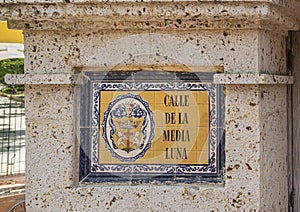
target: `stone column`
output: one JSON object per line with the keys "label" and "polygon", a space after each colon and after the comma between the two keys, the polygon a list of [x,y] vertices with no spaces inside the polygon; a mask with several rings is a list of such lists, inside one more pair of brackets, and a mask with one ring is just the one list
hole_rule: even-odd
{"label": "stone column", "polygon": [[[127,211],[153,210],[218,211],[284,211],[288,210],[287,145],[287,85],[292,83],[292,77],[288,75],[286,65],[286,46],[285,41],[288,30],[297,30],[299,23],[298,11],[300,6],[298,1],[229,1],[223,2],[207,1],[149,2],[53,1],[49,3],[41,0],[33,2],[13,0],[0,5],[0,18],[9,20],[10,27],[24,30],[25,40],[25,74],[21,76],[7,76],[7,82],[26,84],[26,115],[27,119],[26,140],[27,161],[26,182],[26,206],[29,211],[93,211],[98,210]],[[83,184],[78,181],[79,149],[80,136],[76,124],[78,120],[78,100],[76,92],[77,75],[86,70],[103,71],[133,69],[148,69],[150,68],[177,71],[179,67],[185,67],[185,71],[196,72],[213,68],[217,72],[214,77],[214,84],[224,84],[226,89],[225,106],[225,122],[226,126],[224,179],[222,183],[168,184],[140,184],[136,185],[120,183]]]}

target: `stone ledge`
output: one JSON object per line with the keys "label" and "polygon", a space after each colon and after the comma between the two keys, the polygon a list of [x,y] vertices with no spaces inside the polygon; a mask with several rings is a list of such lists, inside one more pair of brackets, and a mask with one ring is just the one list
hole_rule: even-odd
{"label": "stone ledge", "polygon": [[216,84],[270,84],[268,85],[277,84],[293,84],[293,76],[278,75],[264,74],[215,74],[214,77],[213,82]]}
{"label": "stone ledge", "polygon": [[117,4],[114,2],[89,2],[83,1],[80,3],[70,3],[44,4],[40,2],[31,3],[7,4],[0,5],[0,18],[9,20],[9,25],[11,28],[44,30],[49,29],[64,30],[77,29],[85,29],[89,27],[100,29],[167,29],[240,29],[244,28],[248,29],[259,28],[287,30],[297,30],[299,26],[299,14],[292,9],[280,6],[277,4],[263,1],[259,2],[243,1],[239,2],[231,1],[226,2],[204,1],[199,2],[191,1],[166,2],[161,1],[157,2],[121,2]]}
{"label": "stone ledge", "polygon": [[76,81],[76,75],[70,74],[35,74],[37,75],[29,74],[9,74],[5,76],[5,82],[8,84],[24,84],[37,85],[46,84],[50,85],[61,84],[74,84]]}
{"label": "stone ledge", "polygon": [[[278,75],[264,74],[215,74],[213,79],[213,83],[218,84],[271,84],[269,85],[276,84],[293,84],[293,76]],[[51,85],[56,84],[74,84],[78,82],[78,75],[70,74],[38,74],[34,75],[30,74],[13,74],[11,75],[6,75],[5,78],[6,83],[11,84],[25,84],[38,85],[47,84]]]}

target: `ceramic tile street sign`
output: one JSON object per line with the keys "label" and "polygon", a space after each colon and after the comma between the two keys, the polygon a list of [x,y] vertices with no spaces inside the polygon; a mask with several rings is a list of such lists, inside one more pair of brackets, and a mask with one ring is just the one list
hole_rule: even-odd
{"label": "ceramic tile street sign", "polygon": [[130,80],[125,82],[119,81],[91,80],[91,98],[90,113],[92,117],[90,121],[90,151],[88,159],[90,168],[87,173],[89,177],[83,181],[122,181],[126,180],[141,181],[177,181],[184,182],[210,180],[216,181],[221,179],[223,137],[222,112],[223,97],[220,85],[205,82],[193,81],[188,82],[174,79],[173,81],[147,82]]}

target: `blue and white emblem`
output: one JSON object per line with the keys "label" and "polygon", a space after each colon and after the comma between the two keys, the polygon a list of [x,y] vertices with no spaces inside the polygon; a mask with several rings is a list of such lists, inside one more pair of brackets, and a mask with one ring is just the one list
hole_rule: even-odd
{"label": "blue and white emblem", "polygon": [[104,114],[104,119],[102,125],[104,139],[106,147],[111,153],[115,157],[124,162],[132,162],[144,156],[147,151],[151,146],[151,143],[154,137],[154,127],[153,112],[150,110],[149,105],[141,96],[128,93],[128,94],[118,96],[110,103]]}

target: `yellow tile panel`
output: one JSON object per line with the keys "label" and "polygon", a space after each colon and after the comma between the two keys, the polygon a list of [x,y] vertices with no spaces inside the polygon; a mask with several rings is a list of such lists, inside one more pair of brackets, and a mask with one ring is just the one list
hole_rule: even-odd
{"label": "yellow tile panel", "polygon": [[[122,162],[118,159],[113,157],[110,152],[105,146],[102,136],[102,127],[100,127],[99,162],[103,164],[197,164],[201,163],[204,164],[208,162],[208,156],[209,144],[208,140],[209,130],[209,115],[208,92],[196,91],[110,91],[101,92],[100,113],[100,125],[103,123],[103,113],[107,110],[109,103],[119,95],[123,95],[127,93],[139,94],[144,100],[148,102],[152,111],[153,111],[155,124],[155,136],[152,142],[151,148],[147,151],[143,158],[138,159],[134,162]],[[174,104],[179,104],[183,105],[182,107],[174,106],[166,106],[165,103],[169,105]],[[169,102],[164,101],[167,94],[169,96],[166,98]]]}
{"label": "yellow tile panel", "polygon": [[209,164],[209,152],[207,151],[199,151],[201,152],[197,152],[198,165],[199,164]]}
{"label": "yellow tile panel", "polygon": [[101,104],[106,103],[110,103],[112,100],[114,96],[114,95],[113,91],[101,91],[100,94],[100,102]]}
{"label": "yellow tile panel", "polygon": [[209,92],[207,91],[195,91],[197,94],[196,93],[197,97],[197,103],[200,104],[207,104],[209,101]]}

